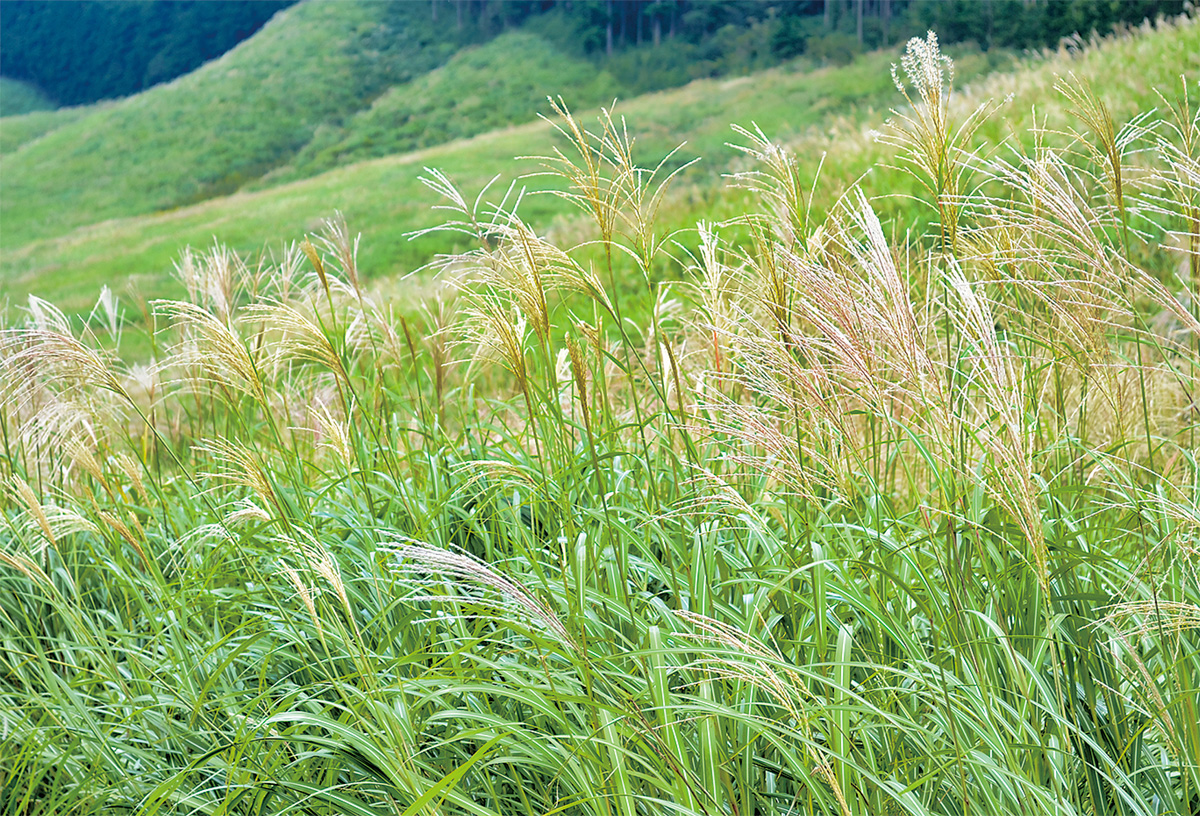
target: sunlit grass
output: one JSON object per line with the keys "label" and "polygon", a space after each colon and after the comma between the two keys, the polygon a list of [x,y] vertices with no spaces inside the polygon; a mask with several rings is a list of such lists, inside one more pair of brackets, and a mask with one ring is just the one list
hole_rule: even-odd
{"label": "sunlit grass", "polygon": [[[1199,465],[1195,459],[1200,122],[1195,75],[1163,83],[1157,110],[1143,117],[1082,71],[1048,83],[1056,122],[988,104],[977,127],[961,128],[986,97],[953,95],[934,39],[912,42],[898,78],[914,105],[887,125],[855,176],[885,157],[919,200],[897,203],[843,187],[849,151],[818,178],[804,155],[743,129],[735,213],[678,235],[677,162],[646,168],[620,119],[557,115],[542,159],[563,204],[588,221],[543,226],[500,187],[480,201],[432,170],[423,177],[457,252],[440,259],[444,289],[404,316],[366,286],[369,242],[335,218],[260,266],[220,246],[178,259],[178,297],[152,302],[151,357],[121,358],[137,322],[106,295],[84,328],[37,298],[3,332],[0,472],[6,487],[0,555],[0,811],[20,813],[440,814],[1193,814],[1200,805]],[[1116,50],[1196,35],[1192,25],[1105,46],[1105,65]]]}

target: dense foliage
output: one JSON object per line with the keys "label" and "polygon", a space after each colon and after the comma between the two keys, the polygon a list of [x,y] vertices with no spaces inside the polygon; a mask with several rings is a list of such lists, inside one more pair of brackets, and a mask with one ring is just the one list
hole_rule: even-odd
{"label": "dense foliage", "polygon": [[[407,320],[366,288],[357,238],[338,217],[261,265],[219,246],[178,259],[183,297],[149,303],[151,362],[122,356],[133,325],[107,288],[83,326],[38,297],[5,324],[0,348],[0,811],[25,814],[492,815],[822,814],[1188,816],[1200,809],[1200,478],[1195,394],[1200,378],[1200,87],[1176,75],[1141,115],[1094,89],[1086,77],[1148,53],[1194,59],[1195,22],[1104,44],[1057,74],[1001,78],[991,91],[1025,83],[1053,98],[1034,117],[989,95],[957,96],[935,37],[910,41],[896,76],[903,96],[875,139],[841,149],[863,182],[834,188],[807,155],[740,128],[739,209],[680,234],[662,219],[674,204],[672,166],[640,167],[627,125],[605,114],[589,126],[559,109],[560,141],[540,161],[580,220],[553,240],[520,215],[518,197],[463,195],[437,170],[424,175],[461,250],[441,259],[448,286]],[[908,201],[868,196],[868,170],[910,178]]]}
{"label": "dense foliage", "polygon": [[30,81],[61,105],[74,105],[129,95],[184,74],[217,57],[258,30],[268,19],[296,0],[233,0],[133,2],[129,0],[56,0],[47,3],[36,0],[9,0],[0,5],[0,28],[3,32],[3,48],[0,52],[0,75]]}

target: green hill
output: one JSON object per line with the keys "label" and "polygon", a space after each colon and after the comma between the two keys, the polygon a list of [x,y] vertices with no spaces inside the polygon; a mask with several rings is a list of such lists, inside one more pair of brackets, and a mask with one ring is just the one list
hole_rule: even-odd
{"label": "green hill", "polygon": [[[367,158],[413,150],[533,119],[547,93],[561,94],[577,107],[588,107],[638,88],[660,88],[694,76],[739,73],[807,48],[806,68],[830,58],[827,37],[842,43],[847,60],[865,45],[892,41],[921,24],[933,6],[923,2],[897,2],[894,28],[879,27],[881,7],[873,5],[856,41],[846,31],[851,21],[841,11],[824,21],[804,4],[778,7],[754,2],[589,4],[505,2],[473,4],[349,1],[302,3],[281,12],[252,38],[188,75],[110,105],[4,122],[0,129],[0,153],[6,157],[0,247],[6,255],[31,242],[61,236],[88,224],[172,210],[232,193],[290,181]],[[805,97],[793,116],[777,119],[798,128],[847,100],[836,89],[830,98]],[[984,22],[957,8],[943,21],[953,37],[969,39]],[[885,98],[887,84],[872,77],[852,99]],[[1113,21],[1107,13],[1062,24],[1104,27]],[[741,108],[730,111],[732,118],[776,116]],[[689,128],[672,126],[663,135],[680,141]],[[1163,4],[1149,0],[1138,7],[1149,13]]]}
{"label": "green hill", "polygon": [[4,46],[0,53],[0,73],[34,83],[62,105],[76,106],[125,97],[192,71],[255,33],[273,14],[296,0],[207,0],[203,2],[134,2],[119,0],[104,2],[43,2],[35,1],[0,3],[0,24]]}
{"label": "green hill", "polygon": [[[428,166],[444,170],[472,196],[498,173],[504,173],[505,183],[540,168],[536,162],[513,163],[514,156],[549,153],[555,143],[551,124],[537,121],[410,153],[363,162],[267,190],[240,193],[169,212],[85,226],[61,236],[36,241],[4,251],[0,273],[15,299],[32,291],[53,292],[56,302],[81,310],[94,301],[98,281],[106,281],[119,291],[133,288],[147,297],[176,291],[169,272],[183,245],[208,246],[215,236],[243,253],[259,252],[270,238],[291,239],[319,226],[320,220],[339,209],[354,228],[371,236],[363,246],[363,268],[378,277],[405,274],[429,261],[433,254],[450,248],[442,237],[409,242],[408,232],[438,223],[444,216],[431,208],[440,201],[418,180]],[[735,80],[701,80],[679,89],[644,96],[619,106],[637,134],[640,160],[654,163],[684,141],[688,143],[677,157],[704,157],[691,177],[701,201],[711,201],[732,153],[724,144],[730,139],[729,122],[758,123],[772,133],[795,135],[838,114],[878,117],[880,110],[893,101],[896,93],[888,74],[892,54],[877,54],[849,66],[799,74],[780,68]],[[537,213],[544,223],[565,211],[561,200],[535,195],[525,201],[523,212]],[[963,78],[982,73],[990,65],[986,56],[964,54],[957,67]],[[544,188],[550,181],[540,177],[519,180],[532,189]]]}
{"label": "green hill", "polygon": [[[7,216],[0,279],[14,302],[34,291],[47,294],[69,309],[87,310],[101,281],[122,292],[148,297],[176,293],[171,266],[184,246],[207,246],[216,238],[247,256],[262,251],[266,242],[297,239],[335,211],[343,212],[353,230],[364,233],[361,260],[365,274],[380,279],[403,277],[453,245],[442,235],[409,242],[406,234],[440,222],[442,214],[431,209],[439,200],[418,181],[426,166],[442,169],[471,197],[499,172],[504,176],[492,192],[515,180],[533,190],[551,183],[545,177],[523,177],[540,169],[536,161],[513,162],[514,157],[547,153],[556,144],[550,124],[536,122],[414,152],[360,163],[270,189],[240,193],[168,212],[108,221],[39,240],[11,241]],[[729,123],[758,124],[770,136],[801,141],[805,173],[814,170],[825,152],[823,183],[844,189],[860,169],[883,154],[883,148],[866,137],[862,126],[878,126],[888,108],[901,103],[887,72],[893,53],[866,56],[849,66],[800,73],[786,66],[743,78],[697,81],[683,88],[639,97],[618,106],[637,138],[638,161],[652,165],[680,142],[688,142],[675,161],[698,156],[704,160],[682,180],[668,203],[680,228],[699,218],[719,218],[734,214],[740,192],[726,188],[721,176],[739,156],[725,144],[735,140]],[[1038,58],[991,79],[978,91],[999,100],[1012,93],[1006,119],[1028,124],[1032,106],[1063,130],[1073,126],[1053,88],[1054,76],[1071,71],[1102,84],[1117,117],[1157,105],[1152,89],[1175,87],[1181,74],[1195,77],[1200,69],[1200,27],[1193,22],[1114,40],[1076,57],[1067,52],[1046,62]],[[955,55],[959,86],[997,68],[1006,57],[963,52]],[[567,214],[561,200],[532,195],[521,208],[533,222],[545,226]],[[901,173],[886,175],[877,167],[865,186],[873,195],[912,192],[911,181]],[[1139,65],[1139,72],[1112,72],[1111,64]],[[884,213],[904,200],[892,198],[880,203]],[[1014,134],[985,132],[992,144]],[[38,142],[38,146],[69,129],[63,128]],[[11,200],[6,163],[6,200]]]}
{"label": "green hill", "polygon": [[362,2],[302,3],[279,14],[255,37],[187,76],[98,110],[17,150],[5,166],[4,195],[0,202],[5,249],[101,220],[174,208],[235,190],[288,158],[308,142],[319,123],[355,112],[386,87],[426,72],[449,57],[455,47],[430,40],[422,29],[406,25],[410,6]]}
{"label": "green hill", "polygon": [[488,43],[459,52],[447,64],[412,81],[389,89],[367,109],[354,115],[341,127],[322,127],[286,168],[271,174],[267,180],[301,179],[331,168],[366,159],[407,152],[471,136],[513,123],[532,120],[545,109],[547,95],[567,93],[577,106],[590,106],[607,102],[620,95],[619,85],[610,74],[585,60],[566,55],[541,38],[518,30],[500,35]]}
{"label": "green hill", "polygon": [[34,85],[5,77],[0,77],[0,117],[5,117],[52,109],[56,107],[55,103]]}
{"label": "green hill", "polygon": [[60,108],[49,110],[38,110],[18,115],[0,117],[0,156],[12,153],[22,146],[43,135],[95,112],[97,106],[81,106]]}

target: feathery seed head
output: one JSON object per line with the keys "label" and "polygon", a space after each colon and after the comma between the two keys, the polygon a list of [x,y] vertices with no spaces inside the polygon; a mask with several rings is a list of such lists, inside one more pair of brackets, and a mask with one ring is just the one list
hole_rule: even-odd
{"label": "feathery seed head", "polygon": [[181,330],[182,338],[174,347],[171,358],[161,366],[175,365],[198,369],[214,380],[247,394],[263,405],[267,405],[265,388],[257,368],[244,342],[233,330],[228,323],[195,304],[179,301],[160,300],[154,302],[155,311]]}
{"label": "feathery seed head", "polygon": [[469,555],[432,547],[408,539],[385,546],[397,557],[402,569],[439,574],[462,581],[486,587],[496,592],[513,608],[518,609],[543,625],[557,636],[564,645],[578,651],[578,647],[557,615],[522,584],[503,575],[487,564]]}

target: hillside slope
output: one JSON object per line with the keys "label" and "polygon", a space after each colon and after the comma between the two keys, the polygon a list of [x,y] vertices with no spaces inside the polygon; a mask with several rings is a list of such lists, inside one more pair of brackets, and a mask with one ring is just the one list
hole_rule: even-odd
{"label": "hillside slope", "polygon": [[382,89],[425,72],[449,56],[453,47],[421,41],[402,23],[407,7],[356,0],[336,3],[303,3],[279,13],[259,34],[191,74],[96,111],[17,150],[5,164],[5,191],[0,203],[5,249],[102,219],[169,209],[232,191],[281,162],[309,141],[318,123],[357,111]]}
{"label": "hillside slope", "polygon": [[50,110],[37,110],[23,114],[0,117],[0,157],[12,153],[22,146],[41,136],[95,112],[98,106],[61,107]]}
{"label": "hillside slope", "polygon": [[286,167],[270,175],[267,181],[292,180],[357,161],[416,150],[475,135],[516,122],[530,121],[545,109],[547,95],[567,92],[577,106],[590,106],[607,102],[619,95],[619,86],[610,74],[587,61],[565,55],[542,38],[519,31],[506,32],[484,45],[463,50],[438,69],[386,91],[368,108],[354,115],[341,127],[323,127]]}
{"label": "hillside slope", "polygon": [[[418,181],[426,166],[440,168],[459,184],[469,200],[498,173],[503,177],[491,190],[496,196],[511,180],[532,190],[552,187],[554,178],[525,176],[541,169],[536,161],[513,162],[513,157],[548,153],[556,143],[552,126],[542,121],[408,154],[364,162],[268,190],[245,192],[171,212],[98,224],[5,252],[0,261],[0,279],[15,303],[36,291],[73,310],[85,310],[94,302],[99,280],[124,293],[150,298],[178,292],[170,271],[183,246],[209,246],[215,237],[247,256],[299,237],[339,210],[353,229],[364,234],[360,259],[363,273],[380,279],[405,275],[454,245],[449,237],[436,235],[409,242],[407,234],[443,221],[445,215],[431,208],[440,201]],[[687,142],[675,161],[698,156],[704,160],[680,182],[667,204],[673,223],[681,229],[701,218],[721,219],[736,214],[743,192],[728,187],[721,176],[741,156],[726,144],[743,141],[728,130],[731,123],[759,125],[769,136],[802,141],[797,150],[807,180],[822,163],[822,189],[844,190],[864,167],[887,154],[863,126],[878,127],[888,108],[902,103],[890,79],[891,54],[877,54],[848,66],[800,74],[777,68],[742,80],[700,80],[685,87],[634,99],[618,106],[637,142],[634,159],[651,166],[677,144]],[[1028,127],[1035,105],[1038,118],[1063,131],[1078,126],[1053,88],[1055,77],[1070,71],[1101,86],[1118,123],[1159,104],[1154,87],[1173,94],[1181,76],[1200,77],[1200,24],[1192,21],[1109,41],[1078,56],[1065,52],[1049,60],[1036,59],[985,80],[967,98],[971,104],[1013,97],[1004,107],[1008,126]],[[863,184],[869,195],[886,197],[878,203],[882,213],[906,205],[903,195],[916,192],[911,178],[898,171],[886,173],[877,168]],[[522,205],[522,214],[544,229],[568,211],[562,201],[550,196],[529,196]],[[982,76],[991,66],[984,54],[958,53],[955,72],[960,86]],[[989,122],[978,134],[984,145],[1021,135]],[[1112,65],[1138,65],[1138,71],[1112,71]]]}
{"label": "hillside slope", "polygon": [[[53,293],[57,302],[84,309],[94,300],[97,280],[122,289],[135,280],[137,291],[148,296],[173,292],[172,263],[184,245],[209,245],[215,235],[241,252],[257,252],[268,240],[293,238],[318,226],[321,220],[339,209],[354,228],[371,235],[363,247],[364,268],[379,276],[407,273],[448,247],[440,236],[410,243],[405,234],[439,222],[444,216],[431,208],[440,201],[418,180],[427,165],[444,170],[472,196],[498,173],[509,181],[540,169],[536,162],[513,163],[514,156],[547,154],[556,143],[550,123],[538,121],[407,154],[363,162],[263,191],[243,192],[174,211],[81,227],[71,233],[8,249],[0,257],[0,278],[16,298],[34,290]],[[679,89],[647,95],[619,105],[638,137],[638,159],[653,164],[685,140],[688,144],[675,159],[704,157],[692,177],[703,177],[704,196],[721,185],[719,174],[732,154],[726,147],[730,123],[756,121],[774,133],[796,133],[839,112],[867,115],[892,101],[895,93],[889,74],[890,54],[877,54],[849,66],[799,74],[777,69],[737,80],[701,80]],[[545,196],[527,198],[523,210],[547,219],[566,211],[561,200]],[[960,59],[959,72],[966,77],[986,69],[987,59],[977,54]],[[544,188],[553,181],[541,176],[519,181],[531,189]]]}

